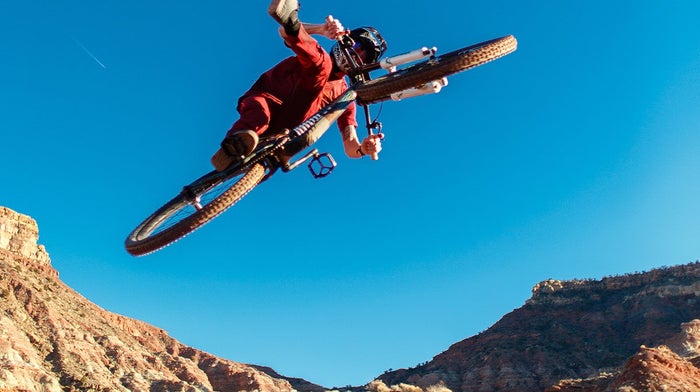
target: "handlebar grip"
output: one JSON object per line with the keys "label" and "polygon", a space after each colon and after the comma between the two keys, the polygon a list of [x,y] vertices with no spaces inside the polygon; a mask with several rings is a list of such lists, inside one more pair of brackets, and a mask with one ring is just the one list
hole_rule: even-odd
{"label": "handlebar grip", "polygon": [[[368,133],[370,137],[374,135],[380,139],[381,140],[385,139],[384,138],[384,134],[383,133],[373,134],[371,128]],[[379,159],[378,154],[377,152],[369,154],[368,154],[372,160],[376,160],[375,161]]]}
{"label": "handlebar grip", "polygon": [[[347,30],[342,31],[335,39],[338,43],[342,42],[343,38],[347,33],[348,35],[350,30],[345,29]],[[328,15],[325,19],[326,23],[331,23],[335,21],[335,19],[332,15]]]}

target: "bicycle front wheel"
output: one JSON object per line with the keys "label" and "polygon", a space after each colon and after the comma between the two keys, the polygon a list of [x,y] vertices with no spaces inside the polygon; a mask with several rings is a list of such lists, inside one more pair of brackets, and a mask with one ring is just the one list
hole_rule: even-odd
{"label": "bicycle front wheel", "polygon": [[240,200],[260,183],[265,174],[265,167],[260,163],[256,163],[248,169],[229,177],[223,177],[219,172],[211,172],[188,186],[177,196],[164,205],[146,219],[129,234],[125,242],[126,251],[136,257],[154,252],[176,241],[199,228],[213,219]]}
{"label": "bicycle front wheel", "polygon": [[450,52],[421,63],[416,64],[359,85],[356,89],[358,101],[363,104],[370,104],[390,99],[390,95],[410,88],[422,86],[426,83],[437,80],[450,75],[476,67],[504,56],[516,50],[517,46],[517,41],[513,35],[503,37],[487,41]]}

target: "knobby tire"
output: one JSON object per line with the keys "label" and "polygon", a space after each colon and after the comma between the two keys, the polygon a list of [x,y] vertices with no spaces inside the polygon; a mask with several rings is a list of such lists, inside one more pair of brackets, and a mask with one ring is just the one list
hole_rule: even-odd
{"label": "knobby tire", "polygon": [[429,60],[405,68],[369,81],[356,87],[358,101],[363,104],[372,104],[390,99],[390,95],[410,88],[417,87],[453,74],[473,68],[504,56],[514,51],[517,47],[517,42],[514,36],[510,35],[470,46],[441,55]]}
{"label": "knobby tire", "polygon": [[[239,201],[249,192],[257,186],[265,175],[265,167],[260,163],[256,163],[238,177],[232,185],[225,185],[227,189],[199,209],[194,209],[184,196],[180,194],[164,205],[145,220],[130,233],[125,242],[125,247],[129,254],[136,256],[149,254],[173,243],[199,228],[219,215]],[[181,218],[177,218],[170,226],[163,228],[171,217],[185,210],[187,208],[193,209],[192,213]]]}

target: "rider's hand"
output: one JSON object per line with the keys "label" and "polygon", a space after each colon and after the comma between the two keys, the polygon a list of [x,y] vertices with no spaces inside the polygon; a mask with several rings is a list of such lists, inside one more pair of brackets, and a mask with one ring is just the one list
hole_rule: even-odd
{"label": "rider's hand", "polygon": [[341,36],[346,32],[341,22],[333,17],[334,16],[328,15],[326,19],[324,27],[325,30],[323,35],[328,38],[334,40]]}
{"label": "rider's hand", "polygon": [[361,152],[366,155],[376,156],[382,149],[381,141],[384,136],[382,133],[375,134],[369,135],[362,141],[360,148]]}

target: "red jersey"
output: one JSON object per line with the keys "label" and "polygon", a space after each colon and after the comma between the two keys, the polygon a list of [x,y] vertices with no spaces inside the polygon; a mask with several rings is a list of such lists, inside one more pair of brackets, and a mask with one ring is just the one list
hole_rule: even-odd
{"label": "red jersey", "polygon": [[[269,128],[274,131],[284,128],[292,129],[311,116],[321,108],[343,93],[348,87],[344,78],[332,74],[333,64],[328,52],[301,27],[297,36],[287,36],[285,43],[297,55],[286,59],[261,75],[251,88],[242,96],[239,102],[249,96],[264,96],[270,105],[270,121]],[[353,102],[337,121],[338,126],[342,129],[349,125],[357,126],[355,102]]]}

